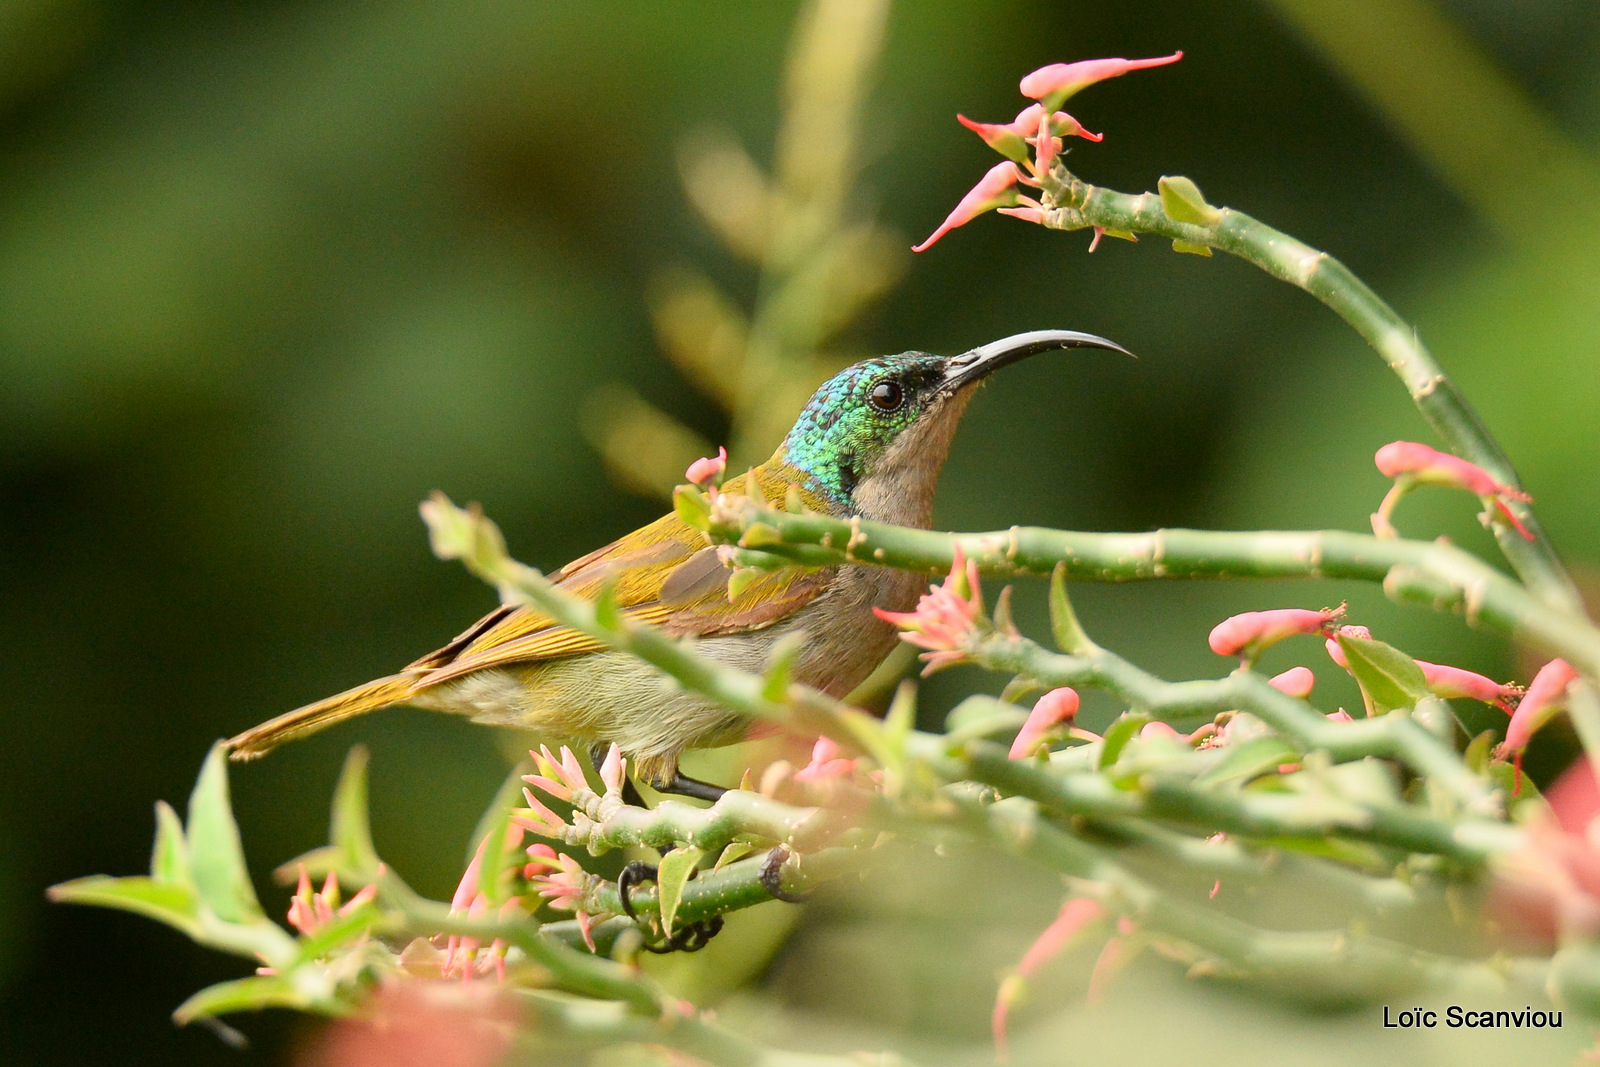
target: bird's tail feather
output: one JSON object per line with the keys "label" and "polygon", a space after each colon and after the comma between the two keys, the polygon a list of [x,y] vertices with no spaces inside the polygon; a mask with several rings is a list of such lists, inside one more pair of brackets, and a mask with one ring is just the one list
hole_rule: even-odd
{"label": "bird's tail feather", "polygon": [[234,760],[254,759],[287,741],[310,735],[338,722],[381,708],[403,702],[415,693],[415,676],[400,674],[381,678],[286,713],[231,738],[224,743]]}

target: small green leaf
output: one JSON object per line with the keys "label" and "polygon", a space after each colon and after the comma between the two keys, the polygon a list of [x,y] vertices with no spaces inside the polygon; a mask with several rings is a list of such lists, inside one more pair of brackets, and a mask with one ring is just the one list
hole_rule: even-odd
{"label": "small green leaf", "polygon": [[1232,781],[1250,779],[1266,773],[1276,772],[1279,765],[1298,761],[1301,753],[1281,738],[1268,736],[1257,738],[1236,746],[1225,746],[1221,758],[1196,779],[1196,785],[1214,785]]}
{"label": "small green leaf", "polygon": [[1004,635],[1018,636],[1019,632],[1014,622],[1012,606],[1012,587],[1008,585],[1003,587],[997,598],[992,615],[993,624],[996,631]]}
{"label": "small green leaf", "polygon": [[715,862],[713,869],[718,870],[727,865],[760,851],[768,851],[768,845],[745,841],[734,841],[725,847]]}
{"label": "small green leaf", "polygon": [[693,486],[683,485],[676,488],[673,495],[674,512],[681,521],[697,530],[708,531],[710,527],[710,509],[708,500],[702,492]]}
{"label": "small green leaf", "polygon": [[658,900],[663,932],[668,937],[672,936],[676,914],[681,902],[684,888],[704,854],[703,850],[692,846],[682,846],[666,854],[659,862],[657,874]]}
{"label": "small green leaf", "polygon": [[761,548],[767,546],[784,544],[784,539],[780,531],[769,523],[757,522],[750,525],[739,539],[739,545],[748,548]]}
{"label": "small green leaf", "polygon": [[1341,632],[1335,636],[1348,661],[1350,671],[1377,711],[1382,712],[1413,706],[1417,701],[1430,695],[1422,669],[1409,657],[1386,643]]}
{"label": "small green leaf", "polygon": [[140,876],[118,878],[102,875],[94,875],[53,886],[47,892],[49,899],[55,902],[112,908],[139,914],[174,927],[193,939],[201,940],[201,903],[197,892],[191,888]]}
{"label": "small green leaf", "polygon": [[1095,646],[1082,629],[1068,595],[1065,563],[1058,563],[1052,574],[1049,599],[1049,609],[1053,636],[1059,648],[1070,654],[1083,654],[1093,650]]}
{"label": "small green leaf", "polygon": [[164,801],[158,801],[155,806],[157,828],[154,846],[152,851],[151,874],[154,880],[161,883],[182,886],[193,890],[195,886],[182,824],[174,809]]}
{"label": "small green leaf", "polygon": [[903,679],[898,685],[886,713],[884,721],[885,742],[896,751],[900,751],[915,725],[917,706],[917,685],[912,679]]}
{"label": "small green leaf", "polygon": [[231,811],[224,746],[220,743],[213,746],[204,764],[189,802],[187,834],[194,880],[202,900],[220,918],[228,922],[248,923],[263,916],[248,873],[237,826]]}
{"label": "small green leaf", "polygon": [[1191,179],[1180,176],[1163,176],[1158,183],[1163,212],[1173,221],[1207,227],[1214,226],[1222,217],[1221,212],[1207,203],[1202,193]]}
{"label": "small green leaf", "polygon": [[779,639],[768,654],[761,695],[767,702],[782,703],[788,699],[789,689],[792,682],[794,665],[807,640],[805,633],[793,633]]}
{"label": "small green leaf", "polygon": [[601,586],[593,602],[595,620],[598,625],[608,630],[618,630],[622,624],[622,616],[616,595],[614,582],[606,579]]}
{"label": "small green leaf", "polygon": [[1113,723],[1105,733],[1099,763],[1099,769],[1105,769],[1114,765],[1125,747],[1151,719],[1150,715],[1140,712],[1126,712]]}
{"label": "small green leaf", "polygon": [[758,580],[768,572],[758,567],[741,567],[733,571],[729,578],[728,585],[728,595],[730,602],[736,601]]}
{"label": "small green leaf", "polygon": [[182,1003],[172,1014],[178,1025],[186,1025],[200,1018],[241,1011],[254,1011],[272,1007],[284,1007],[305,1010],[315,1006],[310,998],[283,975],[258,975],[216,984],[201,990]]}
{"label": "small green leaf", "polygon": [[347,915],[337,916],[310,936],[300,938],[297,943],[296,965],[321,958],[357,939],[381,919],[382,915],[377,907],[369,902],[354,909]]}
{"label": "small green leaf", "polygon": [[1202,244],[1198,244],[1181,240],[1173,240],[1172,245],[1174,252],[1197,255],[1205,257],[1211,257],[1213,253],[1210,247]]}
{"label": "small green leaf", "polygon": [[1028,713],[1025,709],[998,700],[990,696],[979,694],[968,697],[949,712],[945,723],[946,743],[951,746],[958,746],[979,738],[1001,733],[1013,734],[1025,723]]}
{"label": "small green leaf", "polygon": [[367,881],[376,877],[380,863],[371,835],[368,796],[368,775],[369,753],[365,746],[356,745],[348,752],[333,798],[330,821],[330,843],[338,851],[340,864],[349,873]]}
{"label": "small green leaf", "polygon": [[1486,730],[1479,734],[1466,746],[1462,757],[1467,766],[1476,773],[1483,774],[1490,769],[1493,750],[1499,739],[1498,733],[1493,730]]}

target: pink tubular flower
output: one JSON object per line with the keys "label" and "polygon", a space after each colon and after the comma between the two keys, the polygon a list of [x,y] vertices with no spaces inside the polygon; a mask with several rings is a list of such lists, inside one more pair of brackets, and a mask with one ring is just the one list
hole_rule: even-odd
{"label": "pink tubular flower", "polygon": [[1600,850],[1597,846],[1595,820],[1600,811],[1600,795],[1592,765],[1581,755],[1544,793],[1550,812],[1537,815],[1527,826],[1522,847],[1498,857],[1493,865],[1494,881],[1487,908],[1501,923],[1545,943],[1555,943],[1564,936],[1585,940],[1600,932]]}
{"label": "pink tubular flower", "polygon": [[853,776],[857,766],[857,760],[839,757],[840,748],[835,741],[825,735],[818,737],[814,745],[810,763],[794,773],[793,780],[799,782],[811,782],[837,778],[847,778]]}
{"label": "pink tubular flower", "polygon": [[[997,124],[979,122],[958,114],[958,121],[981,137],[988,146],[1017,163],[1029,165],[1029,149],[1031,145],[1042,145],[1040,127],[1044,111],[1043,106],[1035,103],[1021,111],[1011,123]],[[1065,136],[1076,136],[1096,142],[1102,140],[1102,135],[1092,133],[1083,128],[1076,119],[1064,112],[1057,111],[1051,116],[1050,135],[1055,139]],[[1053,143],[1051,151],[1058,151],[1061,145]],[[1039,169],[1044,169],[1045,164],[1041,163]]]}
{"label": "pink tubular flower", "polygon": [[1498,683],[1487,677],[1464,669],[1417,660],[1417,666],[1422,670],[1427,687],[1433,695],[1444,698],[1463,698],[1475,700],[1498,707],[1510,714],[1514,712],[1510,700],[1522,694],[1523,688],[1513,683]]}
{"label": "pink tubular flower", "polygon": [[591,931],[591,915],[580,907],[597,877],[589,874],[571,856],[556,852],[547,845],[535,844],[526,849],[529,861],[524,868],[524,875],[536,893],[547,901],[552,909],[573,911],[583,937],[591,952],[596,951]]}
{"label": "pink tubular flower", "polygon": [[719,446],[717,457],[698,458],[687,468],[685,476],[690,483],[703,487],[719,483],[726,468],[728,455],[725,447]]}
{"label": "pink tubular flower", "polygon": [[1326,650],[1330,658],[1341,668],[1349,669],[1348,660],[1342,648],[1336,638],[1340,634],[1370,640],[1372,635],[1367,627],[1355,625],[1345,625],[1337,628],[1328,638],[1326,642]]}
{"label": "pink tubular flower", "polygon": [[1315,675],[1310,669],[1303,666],[1296,666],[1269,679],[1269,684],[1288,695],[1303,699],[1309,696],[1315,684]]}
{"label": "pink tubular flower", "polygon": [[1019,86],[1022,95],[1042,102],[1044,107],[1053,112],[1067,99],[1089,85],[1136,70],[1170,64],[1182,58],[1183,53],[1179,51],[1169,56],[1138,60],[1115,58],[1052,64],[1035,70],[1022,79]]}
{"label": "pink tubular flower", "polygon": [[1401,496],[1416,484],[1435,485],[1463,489],[1492,504],[1525,539],[1534,538],[1505,501],[1531,502],[1532,497],[1524,491],[1500,482],[1482,468],[1459,457],[1441,452],[1418,442],[1395,441],[1380,448],[1374,458],[1376,466],[1385,476],[1396,479],[1396,485],[1385,498],[1373,519],[1374,529],[1381,535],[1394,533],[1388,517]]}
{"label": "pink tubular flower", "polygon": [[1026,758],[1034,754],[1046,733],[1060,722],[1073,720],[1080,706],[1080,696],[1070,687],[1060,687],[1049,691],[1039,698],[1010,747],[1009,756],[1013,760]]}
{"label": "pink tubular flower", "polygon": [[340,905],[340,890],[336,873],[330,871],[321,890],[313,894],[309,875],[304,865],[300,864],[297,890],[290,903],[287,917],[290,924],[303,935],[311,936],[337,918],[343,918],[375,899],[377,891],[375,883],[360,890],[346,904]]}
{"label": "pink tubular flower", "polygon": [[1579,677],[1577,672],[1564,660],[1558,658],[1550,661],[1537,673],[1512,716],[1504,743],[1495,751],[1498,757],[1520,756],[1530,742],[1532,737],[1564,704],[1568,686]]}
{"label": "pink tubular flower", "polygon": [[975,620],[982,614],[983,606],[976,564],[968,561],[959,545],[955,548],[951,570],[943,585],[933,586],[920,599],[916,610],[911,612],[892,612],[873,607],[877,617],[900,628],[902,639],[925,650],[921,657],[925,662],[924,675],[966,658],[965,644],[973,632]]}
{"label": "pink tubular flower", "polygon": [[1288,637],[1300,634],[1326,633],[1329,626],[1344,613],[1344,604],[1338,607],[1316,611],[1304,609],[1277,609],[1243,613],[1229,618],[1218,624],[1209,635],[1209,647],[1219,655],[1240,657],[1242,661],[1253,661],[1268,647]]}
{"label": "pink tubular flower", "polygon": [[992,1015],[992,1029],[997,1061],[1003,1063],[1009,1059],[1008,1033],[1008,1013],[1023,996],[1027,981],[1045,964],[1064,950],[1081,930],[1106,916],[1105,908],[1090,898],[1074,898],[1064,903],[1055,919],[1026,951],[1015,972],[1003,980],[998,991]]}
{"label": "pink tubular flower", "polygon": [[1016,191],[1015,185],[1025,177],[1011,159],[996,165],[967,193],[941,225],[922,243],[913,247],[914,252],[924,251],[951,230],[990,210],[1000,207],[1025,205],[1040,207],[1037,202],[1023,196]]}

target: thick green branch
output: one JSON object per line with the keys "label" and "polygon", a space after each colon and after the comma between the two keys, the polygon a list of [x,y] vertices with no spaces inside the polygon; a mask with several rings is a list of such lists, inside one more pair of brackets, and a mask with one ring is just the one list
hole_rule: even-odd
{"label": "thick green branch", "polygon": [[[1207,208],[1210,224],[1179,222],[1168,216],[1157,193],[1136,196],[1090,185],[1058,166],[1044,183],[1045,226],[1066,230],[1096,227],[1153,234],[1230,253],[1311,294],[1338,314],[1378,352],[1405,385],[1413,402],[1453,452],[1482,467],[1506,484],[1519,484],[1511,462],[1474,409],[1419,340],[1415,330],[1338,260],[1235,209]],[[1496,523],[1493,531],[1508,560],[1541,600],[1569,614],[1583,615],[1581,598],[1527,504],[1510,503],[1535,538],[1530,542],[1508,526]]]}
{"label": "thick green branch", "polygon": [[[739,563],[770,566],[785,562],[820,566],[853,560],[937,574],[949,570],[956,545],[987,574],[1048,576],[1059,562],[1072,580],[1113,582],[1185,578],[1327,578],[1381,582],[1389,597],[1461,612],[1471,623],[1484,622],[1520,635],[1549,654],[1562,656],[1590,677],[1600,677],[1600,631],[1583,616],[1538,600],[1515,580],[1459,548],[1443,543],[1384,538],[1342,531],[1282,531],[1230,532],[1170,529],[1141,533],[1090,533],[1024,526],[986,533],[951,534],[764,508],[750,501],[737,511],[736,518],[711,526],[714,539],[761,547],[739,549]],[[718,516],[733,515],[724,497]]]}

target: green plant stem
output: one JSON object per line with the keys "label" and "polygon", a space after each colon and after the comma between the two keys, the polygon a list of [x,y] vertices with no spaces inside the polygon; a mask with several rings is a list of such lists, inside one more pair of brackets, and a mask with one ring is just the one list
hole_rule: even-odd
{"label": "green plant stem", "polygon": [[1224,679],[1177,682],[1164,681],[1103,648],[1077,655],[1050,652],[1027,638],[993,634],[980,640],[972,650],[973,659],[984,667],[1023,675],[1044,687],[1087,686],[1110,691],[1132,706],[1166,719],[1215,714],[1229,710],[1248,710],[1305,751],[1324,751],[1338,763],[1375,756],[1394,760],[1437,783],[1454,797],[1468,813],[1491,817],[1500,814],[1500,803],[1493,789],[1470,770],[1453,750],[1406,714],[1398,713],[1346,723],[1333,723],[1309,703],[1276,690],[1260,675],[1242,668]]}
{"label": "green plant stem", "polygon": [[[1141,533],[1091,533],[1022,526],[986,533],[951,534],[770,509],[747,502],[732,520],[712,524],[712,538],[736,545],[744,539],[760,542],[760,549],[740,548],[736,563],[771,567],[785,563],[822,566],[848,561],[870,563],[937,574],[948,570],[957,546],[988,575],[1048,574],[1061,562],[1069,579],[1109,582],[1206,578],[1326,578],[1381,582],[1390,598],[1461,612],[1471,624],[1483,622],[1516,633],[1541,650],[1564,657],[1583,673],[1600,678],[1600,631],[1583,616],[1534,598],[1521,584],[1463,550],[1447,544],[1378,537],[1343,531],[1282,531],[1230,532],[1170,529]],[[724,499],[718,517],[731,514]]]}
{"label": "green plant stem", "polygon": [[[761,880],[761,869],[768,855],[764,851],[759,855],[740,860],[715,870],[703,870],[685,884],[675,920],[681,926],[770,901],[774,899]],[[803,894],[848,872],[861,869],[864,850],[839,847],[801,855],[792,854],[783,867],[783,887],[786,891]],[[586,896],[586,904],[592,905],[595,913],[619,913],[621,909],[615,882],[602,882]],[[660,914],[655,888],[641,887],[630,891],[630,901],[637,915],[647,919]]]}
{"label": "green plant stem", "polygon": [[1278,793],[1204,788],[1176,774],[1145,773],[1129,788],[1121,788],[1100,773],[1062,773],[1029,761],[1009,759],[1004,747],[988,742],[972,742],[953,754],[944,749],[939,739],[920,734],[916,740],[919,751],[944,777],[982,782],[1008,795],[1027,797],[1059,816],[1082,816],[1094,819],[1150,819],[1208,833],[1221,832],[1268,841],[1314,841],[1331,835],[1406,851],[1439,855],[1471,867],[1479,867],[1494,856],[1515,848],[1523,838],[1515,828],[1486,820],[1443,820],[1404,805],[1361,803],[1351,800]]}
{"label": "green plant stem", "polygon": [[787,844],[800,851],[808,851],[843,829],[836,813],[817,807],[796,807],[747,790],[730,790],[709,807],[700,808],[675,800],[662,800],[652,809],[623,804],[617,798],[586,792],[574,795],[575,811],[573,823],[561,837],[566,843],[583,846],[596,855],[619,847],[644,846],[660,850],[685,845],[697,847],[709,853],[719,851],[744,834]]}
{"label": "green plant stem", "polygon": [[1358,990],[1364,995],[1469,979],[1504,987],[1507,976],[1536,989],[1549,971],[1547,961],[1534,960],[1494,963],[1441,956],[1387,940],[1343,931],[1265,931],[1201,905],[1179,901],[1134,875],[1097,848],[1053,826],[1030,807],[1008,804],[982,805],[969,799],[965,804],[970,818],[1022,857],[1077,879],[1079,890],[1098,899],[1106,908],[1158,933],[1176,936],[1212,956],[1247,970],[1257,979],[1292,978],[1301,996],[1348,994]]}
{"label": "green plant stem", "polygon": [[[1153,234],[1230,253],[1311,294],[1338,314],[1377,351],[1403,382],[1412,400],[1453,452],[1489,471],[1497,480],[1515,487],[1519,484],[1511,462],[1474,409],[1421,342],[1415,330],[1337,259],[1236,210],[1214,207],[1209,225],[1176,221],[1168,216],[1157,193],[1131,195],[1087,184],[1058,165],[1044,182],[1045,226],[1067,231],[1095,227]],[[1568,615],[1583,616],[1582,599],[1527,504],[1507,502],[1534,537],[1530,542],[1506,524],[1493,523],[1493,532],[1508,561],[1540,600]]]}

